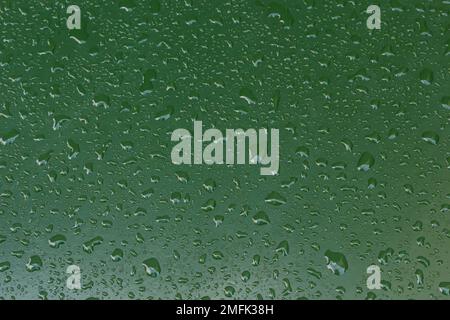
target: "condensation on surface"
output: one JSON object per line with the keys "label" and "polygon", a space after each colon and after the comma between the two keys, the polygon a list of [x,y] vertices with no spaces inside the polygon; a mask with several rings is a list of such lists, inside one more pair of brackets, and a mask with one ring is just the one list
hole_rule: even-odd
{"label": "condensation on surface", "polygon": [[[382,1],[382,30],[367,30],[369,1],[267,0],[245,1],[165,0],[76,1],[81,11],[81,30],[67,30],[66,3],[4,0],[0,5],[0,297],[6,299],[201,299],[417,299],[421,298],[448,299],[450,292],[450,66],[449,2],[444,0]],[[261,176],[255,166],[173,165],[170,158],[172,131],[178,128],[192,129],[194,119],[202,121],[205,128],[275,128],[280,130],[280,170],[277,176]],[[373,264],[381,268],[381,290],[367,289],[367,268]],[[66,286],[68,266],[79,265],[82,289],[72,291]]]}

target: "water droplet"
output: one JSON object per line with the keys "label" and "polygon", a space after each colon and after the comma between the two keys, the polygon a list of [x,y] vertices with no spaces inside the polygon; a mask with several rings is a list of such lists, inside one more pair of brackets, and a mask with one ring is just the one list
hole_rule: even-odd
{"label": "water droplet", "polygon": [[265,225],[270,223],[270,220],[266,212],[262,211],[259,211],[254,215],[252,219],[254,224],[259,225]]}
{"label": "water droplet", "polygon": [[145,272],[151,277],[157,277],[161,272],[161,268],[159,262],[156,258],[150,258],[143,261],[143,265],[145,269]]}
{"label": "water droplet", "polygon": [[429,143],[433,145],[437,145],[439,142],[439,135],[436,133],[432,131],[427,131],[422,134],[422,140]]}
{"label": "water droplet", "polygon": [[358,161],[357,167],[359,171],[362,171],[366,172],[371,169],[375,162],[375,160],[372,154],[368,152],[363,152],[365,153],[362,153]]}
{"label": "water droplet", "polygon": [[33,272],[41,270],[43,263],[40,257],[35,255],[30,257],[28,262],[26,265],[26,270],[29,272]]}
{"label": "water droplet", "polygon": [[268,194],[265,199],[265,202],[272,205],[279,206],[284,204],[288,201],[282,195],[277,192],[273,191]]}
{"label": "water droplet", "polygon": [[325,253],[326,262],[327,264],[327,268],[331,270],[334,274],[338,275],[342,275],[346,272],[348,268],[348,264],[346,258],[343,254],[338,252],[334,252],[328,249]]}

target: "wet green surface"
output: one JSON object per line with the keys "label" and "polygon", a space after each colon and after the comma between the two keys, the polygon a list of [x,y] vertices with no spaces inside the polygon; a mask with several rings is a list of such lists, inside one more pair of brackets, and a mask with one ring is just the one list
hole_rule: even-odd
{"label": "wet green surface", "polygon": [[[447,0],[379,1],[382,12],[382,30],[368,30],[366,26],[368,1],[290,1],[132,0],[75,2],[81,9],[82,29],[69,31],[66,26],[68,1],[1,1],[0,10],[0,297],[8,299],[40,298],[59,299],[223,298],[244,299],[366,299],[450,298],[450,4]],[[173,165],[170,158],[172,131],[178,128],[192,129],[194,120],[201,120],[206,128],[280,128],[280,175],[262,177],[255,166]],[[381,267],[382,290],[368,290],[366,268],[374,264]],[[66,286],[68,265],[80,266],[82,290],[69,290]]]}

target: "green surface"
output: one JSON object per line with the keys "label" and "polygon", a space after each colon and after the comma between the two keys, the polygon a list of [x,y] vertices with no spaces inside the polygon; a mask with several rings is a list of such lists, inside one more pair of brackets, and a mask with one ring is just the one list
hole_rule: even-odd
{"label": "green surface", "polygon": [[[450,1],[444,0],[381,0],[382,30],[368,30],[366,26],[368,1],[270,0],[191,0],[49,1],[1,0],[0,13],[0,297],[7,299],[142,299],[146,298],[309,299],[394,299],[427,298],[448,299],[450,294]],[[171,164],[171,132],[178,128],[192,129],[194,120],[201,120],[206,128],[280,128],[280,171],[278,176],[261,176],[256,166],[178,166]],[[82,29],[69,31],[66,26],[68,4],[77,4],[81,9]],[[366,268],[373,264],[381,266],[382,290],[368,290]],[[81,268],[82,290],[66,289],[67,267],[74,264]]]}

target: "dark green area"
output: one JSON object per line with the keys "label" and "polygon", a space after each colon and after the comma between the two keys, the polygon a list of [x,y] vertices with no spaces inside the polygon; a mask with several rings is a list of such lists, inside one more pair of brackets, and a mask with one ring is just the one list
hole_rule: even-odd
{"label": "dark green area", "polygon": [[[3,0],[0,6],[0,297],[7,299],[87,299],[201,298],[280,299],[376,299],[447,298],[450,293],[450,6],[449,0],[382,0],[377,3],[382,9],[382,30],[368,30],[366,9],[372,1],[270,0],[191,0],[47,1]],[[256,166],[176,166],[171,163],[171,132],[179,127],[192,130],[193,120],[201,120],[206,128],[280,128],[280,173],[276,176],[261,176]],[[67,266],[75,264],[81,268],[83,290],[73,291],[66,288]],[[66,9],[71,3],[81,7],[82,30],[68,31]],[[382,290],[368,290],[366,268],[373,264],[381,266]]]}

